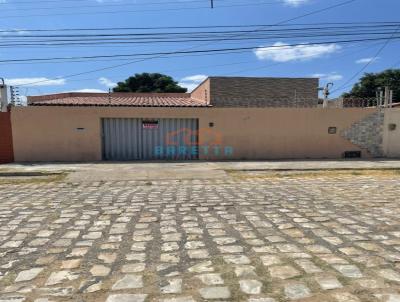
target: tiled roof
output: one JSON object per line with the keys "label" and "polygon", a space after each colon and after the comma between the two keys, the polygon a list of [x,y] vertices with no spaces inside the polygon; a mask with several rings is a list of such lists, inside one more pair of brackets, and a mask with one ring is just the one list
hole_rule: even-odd
{"label": "tiled roof", "polygon": [[190,94],[184,93],[61,93],[52,95],[32,96],[28,96],[28,105],[31,106],[122,106],[145,107],[207,107],[209,105],[203,101],[191,98]]}

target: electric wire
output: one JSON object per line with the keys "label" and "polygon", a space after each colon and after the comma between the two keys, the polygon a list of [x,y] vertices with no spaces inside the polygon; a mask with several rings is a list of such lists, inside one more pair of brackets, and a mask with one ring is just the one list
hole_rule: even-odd
{"label": "electric wire", "polygon": [[[54,78],[57,79],[64,79],[83,75],[117,68],[130,65],[148,60],[155,59],[163,56],[161,54],[156,56],[141,59],[126,63],[113,65],[81,72],[77,73],[69,74],[65,76]],[[358,0],[346,0],[348,1],[343,1],[336,4],[332,5],[303,14],[275,23],[275,26],[280,25],[304,18],[310,16],[334,9],[340,7],[356,2]],[[39,81],[28,83],[20,86],[27,86],[45,82],[47,82],[52,79],[47,80]],[[190,49],[194,49],[191,47],[183,50]],[[197,47],[199,46],[194,46]]]}

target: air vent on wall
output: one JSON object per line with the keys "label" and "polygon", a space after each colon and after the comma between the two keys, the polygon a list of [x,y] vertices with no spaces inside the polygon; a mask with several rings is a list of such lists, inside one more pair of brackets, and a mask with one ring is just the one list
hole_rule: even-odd
{"label": "air vent on wall", "polygon": [[361,151],[345,151],[343,155],[344,158],[361,158]]}

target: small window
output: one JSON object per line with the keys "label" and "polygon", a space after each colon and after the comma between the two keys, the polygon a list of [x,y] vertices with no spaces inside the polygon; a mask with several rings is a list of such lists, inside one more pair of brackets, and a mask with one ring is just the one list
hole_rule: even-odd
{"label": "small window", "polygon": [[331,134],[336,134],[337,132],[337,127],[329,127],[328,129],[328,133]]}
{"label": "small window", "polygon": [[212,122],[210,122],[209,125],[210,128],[214,127],[214,123]]}
{"label": "small window", "polygon": [[389,131],[392,131],[396,130],[397,126],[397,125],[392,123],[390,124],[389,125]]}

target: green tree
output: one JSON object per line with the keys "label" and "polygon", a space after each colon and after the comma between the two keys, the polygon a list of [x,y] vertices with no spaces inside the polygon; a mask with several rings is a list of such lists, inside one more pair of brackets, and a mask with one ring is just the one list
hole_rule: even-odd
{"label": "green tree", "polygon": [[182,93],[187,92],[187,89],[178,85],[178,83],[171,77],[163,74],[157,73],[142,73],[140,74],[135,74],[134,76],[130,77],[123,82],[118,82],[117,87],[113,88],[113,92],[139,92],[146,93],[150,92],[157,93]]}
{"label": "green tree", "polygon": [[352,97],[367,98],[376,96],[376,92],[379,88],[383,88],[388,85],[393,91],[393,100],[396,101],[400,100],[400,69],[389,69],[379,73],[367,73],[355,84],[350,92],[342,94],[345,97]]}

